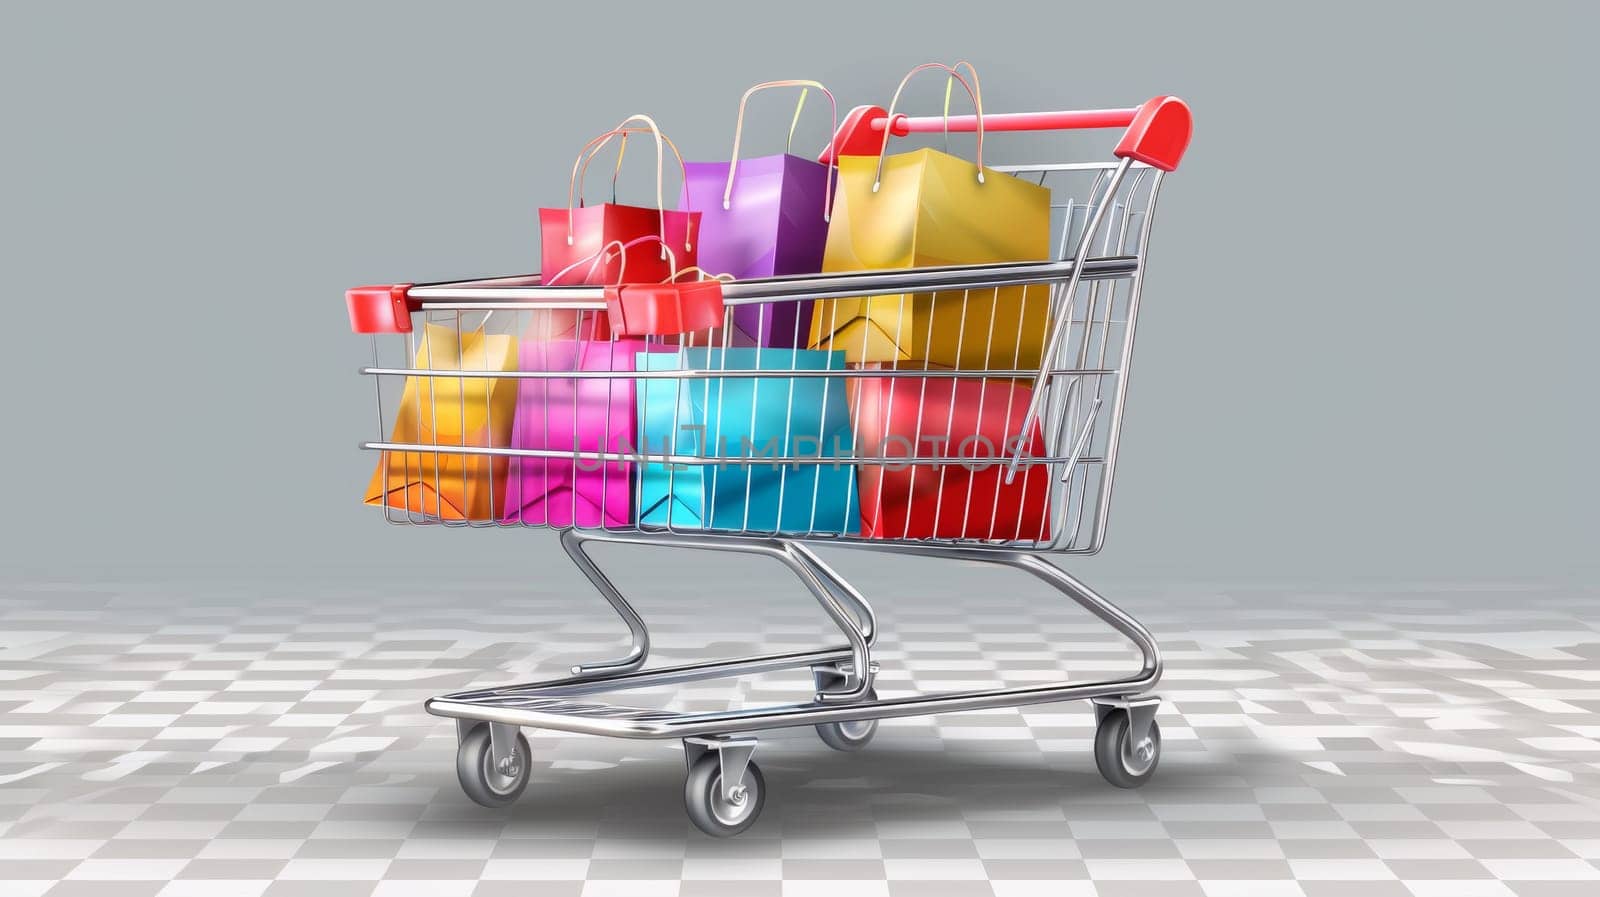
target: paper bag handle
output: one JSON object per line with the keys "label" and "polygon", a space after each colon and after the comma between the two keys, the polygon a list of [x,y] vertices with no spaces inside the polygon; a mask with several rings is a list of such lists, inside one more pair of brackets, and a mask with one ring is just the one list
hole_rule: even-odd
{"label": "paper bag handle", "polygon": [[[962,61],[952,66],[941,63],[925,63],[910,70],[897,87],[887,111],[886,122],[891,126],[886,126],[879,152],[879,157],[872,192],[877,193],[881,184],[883,164],[895,117],[894,109],[905,87],[912,77],[927,69],[939,69],[948,73],[951,79],[962,84],[974,104],[976,119],[976,156],[977,178],[980,184],[984,182],[983,156],[983,131],[981,95],[976,89],[976,72],[970,63]],[[974,76],[972,83],[960,75],[956,69],[964,65]]]}
{"label": "paper bag handle", "polygon": [[[948,144],[950,116],[950,103],[956,78],[953,74],[947,81],[945,91],[942,113],[942,127],[945,143],[945,151],[948,152]],[[954,64],[952,68],[958,70],[965,67],[969,73],[974,95],[981,100],[981,90],[978,73],[970,61],[962,60]]]}
{"label": "paper bag handle", "polygon": [[[796,79],[764,82],[751,86],[741,98],[728,174],[721,205],[725,211],[731,207],[731,194],[738,163],[744,117],[748,100],[753,94],[769,88],[786,87],[816,88],[828,98],[832,112],[831,134],[837,131],[838,125],[837,103],[833,94],[822,84],[813,80]],[[826,222],[830,220],[833,189],[834,167],[830,165],[827,174],[827,181],[822,218]],[[795,120],[798,121],[801,106],[797,106]],[[794,128],[791,124],[791,142]],[[805,97],[803,92],[801,98],[802,105]]]}
{"label": "paper bag handle", "polygon": [[[655,121],[647,115],[635,114],[625,119],[610,131],[591,140],[575,160],[569,184],[567,245],[574,245],[575,217],[574,212],[579,176],[587,157],[605,146],[613,137],[626,135],[628,124],[635,121],[643,121],[654,136],[657,153],[657,210],[662,214],[660,236],[663,253],[662,258],[666,258],[668,251],[666,237],[664,191],[664,141],[671,147],[679,162],[680,168],[684,167],[683,160],[675,145],[665,139]],[[691,236],[686,231],[684,250],[691,250]]]}
{"label": "paper bag handle", "polygon": [[620,254],[620,261],[616,284],[625,283],[626,250],[640,244],[653,241],[661,243],[665,259],[669,260],[670,281],[674,281],[680,273],[676,265],[676,256],[660,236],[651,234],[637,237],[625,243],[620,240],[611,240],[594,253],[579,259],[560,270],[544,281],[543,285],[554,286],[558,280],[588,261],[590,266],[584,277],[586,282],[593,274],[595,269],[613,249]]}
{"label": "paper bag handle", "polygon": [[679,278],[692,272],[696,274],[696,281],[714,280],[726,283],[736,281],[735,275],[728,273],[712,274],[697,265],[688,267],[676,272],[664,282],[671,283],[677,282]]}
{"label": "paper bag handle", "polygon": [[[650,128],[632,126],[618,128],[597,137],[585,147],[583,159],[576,181],[576,206],[583,207],[586,203],[584,192],[588,168],[598,156],[599,151],[609,143],[611,137],[620,135],[619,150],[615,163],[612,179],[612,201],[615,202],[616,183],[624,161],[627,139],[630,134],[650,133]],[[668,148],[672,150],[680,165],[680,170],[686,178],[686,167],[681,153],[671,138],[663,134],[662,139]]]}

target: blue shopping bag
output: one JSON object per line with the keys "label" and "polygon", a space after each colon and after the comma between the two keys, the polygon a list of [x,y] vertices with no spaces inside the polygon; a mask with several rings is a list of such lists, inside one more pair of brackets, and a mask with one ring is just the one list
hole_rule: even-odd
{"label": "blue shopping bag", "polygon": [[[639,465],[640,524],[675,528],[796,533],[859,534],[860,520],[854,465],[845,462],[802,464],[740,463],[740,459],[787,457],[849,458],[854,450],[844,380],[833,378],[726,377],[640,379],[638,388],[640,447],[647,463]],[[675,353],[638,353],[637,370],[845,370],[845,353],[781,348],[684,348]],[[663,456],[691,456],[709,461],[668,465]]]}

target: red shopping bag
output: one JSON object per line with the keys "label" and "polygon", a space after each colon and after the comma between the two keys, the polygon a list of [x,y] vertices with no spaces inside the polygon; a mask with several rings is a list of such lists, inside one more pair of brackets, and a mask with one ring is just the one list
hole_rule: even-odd
{"label": "red shopping bag", "polygon": [[[695,242],[701,213],[665,209],[663,185],[663,142],[676,154],[677,150],[648,116],[636,115],[624,120],[618,127],[589,141],[575,162],[569,185],[569,202],[564,208],[540,208],[541,250],[541,274],[547,284],[559,272],[594,259],[608,245],[619,241],[628,247],[624,256],[609,256],[601,266],[589,266],[583,280],[565,279],[565,283],[610,284],[619,282],[625,264],[629,278],[640,282],[659,282],[670,278],[675,266],[667,259],[669,249],[679,270],[696,266]],[[657,195],[654,207],[613,204],[585,205],[581,196],[582,176],[591,157],[616,137],[645,132],[653,134],[657,153]],[[644,236],[659,237],[659,244],[640,244],[635,241]],[[626,127],[633,121],[645,122],[648,128]]]}
{"label": "red shopping bag", "polygon": [[[961,538],[1035,541],[1049,539],[1050,470],[1044,465],[1023,466],[1009,485],[1004,476],[1012,451],[1020,440],[1027,456],[1044,457],[1044,439],[1036,421],[1024,438],[1020,430],[1032,389],[1013,381],[902,376],[853,379],[849,392],[858,458],[890,458],[888,464],[861,464],[859,480],[862,534],[870,538]],[[896,464],[894,458],[972,459],[960,464]],[[884,369],[879,365],[860,365],[864,368]]]}

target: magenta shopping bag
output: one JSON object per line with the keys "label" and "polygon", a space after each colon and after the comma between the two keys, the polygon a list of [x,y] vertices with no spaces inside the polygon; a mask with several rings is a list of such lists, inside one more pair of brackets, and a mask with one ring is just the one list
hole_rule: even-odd
{"label": "magenta shopping bag", "polygon": [[[510,444],[514,449],[631,453],[637,419],[635,381],[623,377],[521,379]],[[502,522],[559,527],[627,527],[632,517],[632,463],[621,461],[513,457],[509,465]],[[518,349],[520,371],[635,371],[637,354],[648,350],[644,340],[537,340],[523,338]]]}
{"label": "magenta shopping bag", "polygon": [[[833,103],[832,94],[814,81],[776,81],[755,85],[741,98],[731,162],[686,162],[680,209],[701,213],[696,264],[711,276],[727,274],[739,279],[820,272],[826,240],[833,179],[832,167],[788,153],[742,160],[738,158],[746,100],[758,90],[786,86],[816,87]],[[812,301],[796,301],[733,306],[730,346],[805,347],[809,338]]]}

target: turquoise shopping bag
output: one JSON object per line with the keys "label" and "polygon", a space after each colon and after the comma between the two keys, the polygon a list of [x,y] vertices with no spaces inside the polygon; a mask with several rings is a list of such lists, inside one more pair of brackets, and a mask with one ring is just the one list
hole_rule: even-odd
{"label": "turquoise shopping bag", "polygon": [[[758,463],[759,458],[848,459],[854,450],[844,380],[835,378],[726,377],[640,379],[638,388],[640,447],[646,463],[639,465],[640,524],[676,528],[806,534],[859,534],[860,520],[854,465],[846,461],[803,464]],[[845,370],[845,353],[781,348],[684,348],[675,353],[648,352],[636,355],[638,371],[697,370]],[[667,464],[666,456],[691,457],[705,462]]]}

